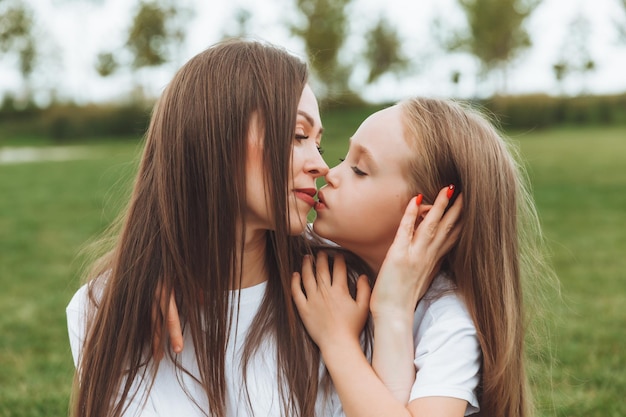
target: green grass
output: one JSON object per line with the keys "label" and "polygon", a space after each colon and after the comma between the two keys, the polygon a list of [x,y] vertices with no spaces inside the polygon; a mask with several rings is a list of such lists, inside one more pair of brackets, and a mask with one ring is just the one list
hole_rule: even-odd
{"label": "green grass", "polygon": [[[562,288],[562,301],[552,303],[557,321],[552,327],[551,347],[555,356],[551,386],[543,383],[538,397],[544,415],[570,417],[626,416],[623,394],[626,390],[626,316],[622,309],[626,302],[626,255],[626,127],[565,129],[511,134],[518,141],[529,166],[535,195]],[[66,330],[64,308],[79,284],[80,259],[77,255],[85,243],[104,229],[115,216],[129,189],[137,154],[137,143],[116,141],[108,144],[100,142],[93,147],[96,157],[83,160],[0,165],[0,334],[0,416],[66,416],[73,369]],[[328,163],[332,166],[347,150],[347,139],[366,114],[356,112],[323,114],[326,131],[323,145]]]}

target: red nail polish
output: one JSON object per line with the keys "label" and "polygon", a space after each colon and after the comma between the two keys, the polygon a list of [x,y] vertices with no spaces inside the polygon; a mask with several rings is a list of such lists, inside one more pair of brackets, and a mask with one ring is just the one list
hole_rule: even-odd
{"label": "red nail polish", "polygon": [[419,206],[421,205],[423,199],[423,195],[422,194],[418,194],[418,196],[416,198],[416,205]]}
{"label": "red nail polish", "polygon": [[447,197],[448,199],[452,198],[454,192],[455,186],[452,184],[451,183],[448,187],[447,193]]}

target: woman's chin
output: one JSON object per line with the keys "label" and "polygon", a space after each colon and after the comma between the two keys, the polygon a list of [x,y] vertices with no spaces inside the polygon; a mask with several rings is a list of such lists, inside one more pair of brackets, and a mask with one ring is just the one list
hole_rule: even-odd
{"label": "woman's chin", "polygon": [[304,216],[300,216],[293,218],[291,219],[293,219],[290,223],[289,231],[290,235],[294,236],[302,234],[306,229],[308,222],[307,216],[306,215]]}

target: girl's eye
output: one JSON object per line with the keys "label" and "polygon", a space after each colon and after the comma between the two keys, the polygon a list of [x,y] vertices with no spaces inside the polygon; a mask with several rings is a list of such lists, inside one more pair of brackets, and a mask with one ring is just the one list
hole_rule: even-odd
{"label": "girl's eye", "polygon": [[324,153],[324,149],[320,146],[318,144],[317,149],[320,155],[323,155]]}
{"label": "girl's eye", "polygon": [[295,139],[298,140],[305,140],[309,138],[309,136],[301,134],[295,134]]}
{"label": "girl's eye", "polygon": [[356,166],[352,166],[351,168],[356,175],[359,176],[365,176],[368,174],[361,170]]}
{"label": "girl's eye", "polygon": [[340,163],[341,162],[344,162],[345,160],[345,158],[339,158]]}

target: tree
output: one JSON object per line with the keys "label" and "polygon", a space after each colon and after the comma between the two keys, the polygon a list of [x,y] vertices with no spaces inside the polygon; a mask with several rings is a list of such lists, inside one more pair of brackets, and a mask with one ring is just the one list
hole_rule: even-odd
{"label": "tree", "polygon": [[310,60],[313,72],[320,81],[325,91],[320,91],[320,95],[331,99],[342,95],[342,91],[348,91],[349,71],[348,67],[339,61],[339,51],[345,40],[347,31],[347,23],[346,8],[352,0],[297,0],[297,5],[305,20],[303,25],[291,24],[290,31],[303,39],[307,55]]}
{"label": "tree", "polygon": [[[35,67],[38,54],[34,33],[34,24],[33,11],[20,0],[0,0],[0,56],[12,55],[17,58],[19,71],[25,83],[28,84],[28,81]],[[28,88],[26,84],[27,95],[29,95]]]}
{"label": "tree", "polygon": [[586,89],[585,83],[585,79],[587,75],[595,70],[595,60],[593,59],[589,45],[589,40],[591,33],[591,23],[587,17],[582,13],[578,13],[569,24],[566,36],[560,49],[561,53],[557,62],[553,66],[555,77],[561,85],[570,74],[577,73],[581,75],[580,92],[584,93]]}
{"label": "tree", "polygon": [[402,56],[400,38],[390,23],[384,18],[377,20],[373,27],[366,31],[365,36],[367,46],[364,51],[350,51],[340,58],[340,51],[345,50],[345,41],[349,33],[347,10],[352,0],[297,0],[297,7],[304,19],[303,23],[290,24],[291,32],[302,39],[311,64],[313,74],[321,84],[316,91],[325,101],[360,102],[360,97],[350,86],[352,68],[360,61],[368,66],[368,77],[364,84],[370,84],[386,73],[400,70],[408,66],[408,60]]}
{"label": "tree", "polygon": [[527,31],[524,27],[524,23],[542,0],[457,0],[466,17],[468,30],[456,33],[446,41],[446,49],[453,51],[465,51],[471,53],[481,62],[481,75],[485,76],[497,69],[502,70],[503,80],[503,89],[506,89],[506,71],[509,64],[519,53],[531,45],[530,38]]}
{"label": "tree", "polygon": [[94,67],[101,77],[108,77],[122,68],[131,68],[134,78],[134,90],[131,94],[137,98],[144,98],[144,87],[137,77],[137,72],[145,68],[155,68],[171,62],[177,63],[177,56],[185,39],[185,29],[190,11],[173,0],[140,0],[128,31],[127,38],[123,49],[130,52],[130,58],[120,50],[114,51],[102,51],[97,55]]}
{"label": "tree", "polygon": [[137,69],[145,67],[157,67],[169,61],[172,57],[175,49],[181,45],[185,37],[185,33],[182,24],[176,20],[180,10],[171,5],[161,4],[157,1],[141,0],[128,35],[126,46],[133,56],[132,68]]}
{"label": "tree", "polygon": [[113,53],[111,52],[100,52],[97,57],[97,61],[95,65],[96,70],[101,77],[107,77],[111,75],[116,71],[118,67],[118,63]]}
{"label": "tree", "polygon": [[392,27],[386,18],[381,17],[375,26],[366,36],[366,42],[369,46],[365,53],[365,60],[369,67],[369,73],[367,83],[372,83],[385,73],[399,71],[405,69],[409,63],[408,59],[402,54],[401,47],[402,43],[398,34]]}

